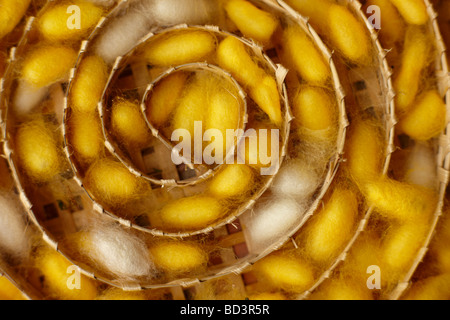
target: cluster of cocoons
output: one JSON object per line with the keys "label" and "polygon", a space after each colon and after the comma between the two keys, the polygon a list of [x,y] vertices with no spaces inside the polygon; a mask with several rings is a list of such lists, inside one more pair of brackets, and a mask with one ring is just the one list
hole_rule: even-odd
{"label": "cluster of cocoons", "polygon": [[[352,117],[340,175],[309,220],[287,245],[257,262],[250,268],[259,282],[248,298],[281,300],[308,292],[342,252],[356,232],[361,209],[374,208],[373,215],[336,272],[312,293],[310,299],[371,300],[376,296],[366,286],[367,266],[381,266],[383,291],[391,290],[408,270],[420,251],[425,248],[431,220],[439,205],[433,149],[428,143],[441,134],[447,123],[447,110],[439,89],[427,79],[434,54],[433,38],[425,25],[430,20],[423,0],[367,0],[364,7],[377,4],[382,10],[381,42],[387,48],[394,47],[395,69],[393,80],[397,118],[396,135],[408,135],[415,143],[396,179],[384,175],[386,140],[382,126],[370,117]],[[198,0],[195,6],[181,0],[139,0],[130,3],[126,10],[104,25],[101,34],[93,40],[93,51],[81,59],[70,89],[66,128],[69,150],[83,166],[83,186],[96,202],[112,212],[150,194],[150,185],[107,153],[104,132],[110,128],[119,145],[139,150],[147,146],[152,136],[147,121],[164,135],[183,127],[194,137],[194,121],[202,121],[205,129],[236,129],[243,123],[243,99],[231,82],[208,71],[172,71],[156,83],[144,106],[124,95],[112,100],[105,109],[109,116],[100,119],[98,110],[112,64],[117,57],[125,54],[150,31],[161,25],[221,23],[216,1]],[[273,180],[266,196],[254,200],[253,195],[263,183],[257,172],[263,165],[260,158],[261,135],[256,155],[244,149],[246,164],[225,165],[207,180],[201,192],[165,194],[163,203],[147,215],[151,226],[169,232],[187,233],[210,227],[248,199],[258,202],[239,218],[250,256],[263,253],[302,221],[322,182],[324,159],[329,153],[288,157]],[[335,148],[338,109],[331,83],[334,79],[330,63],[310,35],[298,25],[284,22],[273,12],[246,0],[221,1],[223,18],[244,37],[276,53],[294,81],[289,103],[292,109],[292,133],[305,145],[326,141],[321,147]],[[68,238],[88,262],[116,279],[119,283],[145,279],[148,283],[192,278],[208,270],[210,249],[202,240],[149,237],[121,225],[95,223]],[[245,40],[232,35],[226,36],[201,28],[181,29],[152,36],[138,55],[153,71],[196,62],[213,62],[232,76],[262,112],[264,125],[274,129],[284,127],[286,115],[282,105],[279,77]],[[16,115],[30,115],[47,96],[51,85],[67,80],[77,60],[79,41],[84,40],[116,1],[108,0],[74,1],[52,4],[36,18],[35,27],[45,43],[31,47],[20,61],[13,105]],[[369,31],[351,7],[331,0],[287,0],[288,4],[304,16],[350,68],[370,66],[374,54]],[[52,182],[65,168],[61,142],[53,125],[31,117],[16,126],[13,137],[13,154],[21,172],[37,185]],[[143,292],[128,292],[115,288],[101,292],[95,280],[81,274],[81,290],[71,290],[69,268],[74,265],[56,250],[38,247],[33,250],[34,266],[40,272],[46,299],[135,300],[153,298]],[[450,286],[450,260],[444,242],[450,239],[448,218],[430,249],[437,273],[418,281],[404,298],[411,299],[448,297]],[[19,258],[30,254],[30,242],[23,235],[27,228],[22,211],[16,200],[0,193],[0,253]],[[25,13],[31,1],[17,1],[14,8],[5,0],[0,0],[0,39],[13,30]],[[226,286],[220,281],[198,290],[196,298],[243,297],[242,292],[229,291],[221,296],[215,286]],[[68,4],[74,4],[81,8],[81,29],[66,29]],[[3,275],[0,279],[0,298],[23,298],[22,293]],[[273,142],[270,134],[264,142],[270,151]],[[229,147],[215,144],[215,148]]]}

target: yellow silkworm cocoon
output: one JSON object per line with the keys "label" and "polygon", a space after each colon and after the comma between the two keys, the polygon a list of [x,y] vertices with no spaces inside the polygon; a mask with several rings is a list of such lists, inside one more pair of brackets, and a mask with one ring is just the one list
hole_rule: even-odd
{"label": "yellow silkworm cocoon", "polygon": [[160,269],[167,272],[176,274],[194,271],[196,271],[205,267],[208,260],[208,256],[202,247],[197,244],[191,242],[171,241],[167,241],[163,242],[160,242],[152,246],[149,250],[154,262],[155,266]]}
{"label": "yellow silkworm cocoon", "polygon": [[396,278],[397,272],[405,271],[411,264],[417,255],[419,250],[424,243],[427,233],[430,227],[427,223],[413,221],[413,222],[398,226],[394,226],[390,228],[386,236],[383,240],[381,250],[382,265],[386,268],[386,276],[388,275],[392,276],[392,279]]}
{"label": "yellow silkworm cocoon", "polygon": [[118,206],[145,193],[145,186],[141,180],[120,163],[109,159],[100,159],[89,168],[84,181],[87,188],[98,199],[102,201],[106,201],[109,205]]}
{"label": "yellow silkworm cocoon", "polygon": [[242,100],[235,90],[231,88],[222,87],[210,92],[210,100],[206,111],[205,120],[205,130],[212,129],[219,130],[222,134],[223,139],[211,142],[211,146],[216,151],[221,149],[222,153],[224,157],[230,149],[235,148],[234,144],[226,141],[227,129],[238,130],[241,113],[240,103]]}
{"label": "yellow silkworm cocoon", "polygon": [[26,300],[25,296],[22,293],[9,279],[4,276],[0,276],[0,300],[4,301],[7,300]]}
{"label": "yellow silkworm cocoon", "polygon": [[107,67],[103,59],[98,56],[92,55],[94,56],[85,57],[78,68],[76,77],[73,81],[71,92],[71,107],[75,110],[79,112],[91,113],[96,111],[107,80]]}
{"label": "yellow silkworm cocoon", "polygon": [[70,118],[68,122],[70,127],[69,136],[69,143],[75,152],[77,157],[83,161],[89,163],[94,161],[102,154],[104,145],[104,138],[99,117],[95,114],[84,114],[74,113]]}
{"label": "yellow silkworm cocoon", "polygon": [[358,63],[368,63],[371,55],[370,52],[370,38],[364,25],[352,14],[350,10],[343,6],[339,5],[333,5],[329,7],[328,17],[328,21],[330,33],[330,39],[339,51],[347,58],[353,62]]}
{"label": "yellow silkworm cocoon", "polygon": [[160,127],[168,122],[171,114],[177,106],[177,101],[181,95],[181,94],[186,83],[187,74],[183,72],[175,72],[164,79],[154,88],[148,101],[148,106],[146,112],[148,118],[155,127]]}
{"label": "yellow silkworm cocoon", "polygon": [[34,49],[27,55],[22,63],[22,68],[21,75],[23,79],[31,85],[38,87],[44,87],[65,79],[68,75],[70,70],[76,62],[77,54],[72,48],[63,46],[41,46]]}
{"label": "yellow silkworm cocoon", "polygon": [[59,152],[59,148],[53,133],[42,121],[35,121],[25,124],[20,127],[17,132],[15,141],[16,145],[15,150],[16,151],[18,160],[22,168],[31,179],[40,182],[46,182],[53,178],[58,173],[62,166],[62,159]]}
{"label": "yellow silkworm cocoon", "polygon": [[47,248],[39,250],[35,261],[36,263],[36,267],[41,271],[44,276],[44,290],[51,298],[55,298],[63,300],[92,300],[96,298],[97,294],[97,287],[94,281],[79,273],[79,270],[70,262],[58,252]]}
{"label": "yellow silkworm cocoon", "polygon": [[30,0],[17,0],[13,1],[9,0],[0,0],[0,39],[2,38],[12,31],[20,21],[25,14],[28,7],[30,3]]}
{"label": "yellow silkworm cocoon", "polygon": [[383,138],[380,133],[379,127],[373,122],[362,120],[357,120],[351,124],[348,137],[348,142],[346,148],[347,169],[350,176],[355,182],[360,183],[373,180],[378,178],[381,176],[383,169],[384,152],[385,147]]}
{"label": "yellow silkworm cocoon", "polygon": [[249,166],[242,164],[231,164],[229,165],[223,165],[226,167],[216,175],[211,181],[208,188],[208,192],[215,197],[224,198],[229,198],[233,197],[246,195],[253,187],[255,177],[253,170]]}
{"label": "yellow silkworm cocoon", "polygon": [[450,300],[450,274],[447,273],[436,276],[429,277],[418,281],[414,283],[410,289],[403,298],[405,300]]}
{"label": "yellow silkworm cocoon", "polygon": [[373,296],[370,290],[367,288],[366,283],[352,279],[330,279],[321,287],[319,287],[318,292],[312,294],[311,300],[373,300]]}
{"label": "yellow silkworm cocoon", "polygon": [[443,219],[438,226],[437,234],[434,238],[432,243],[430,247],[430,254],[432,258],[437,269],[442,273],[450,273],[450,247],[447,245],[450,241],[450,219],[447,211],[443,213],[445,215]]}
{"label": "yellow silkworm cocoon", "polygon": [[239,82],[249,89],[249,95],[256,103],[269,117],[274,124],[279,125],[282,123],[281,106],[277,83],[274,78],[268,74],[255,62],[247,51],[244,44],[238,39],[230,35],[220,43],[217,52],[217,58],[219,66],[230,72]]}
{"label": "yellow silkworm cocoon", "polygon": [[438,201],[437,195],[430,189],[419,186],[401,182],[387,178],[382,178],[375,181],[367,182],[364,188],[364,193],[368,204],[374,206],[380,214],[389,218],[396,219],[400,221],[416,221],[417,223],[427,221],[436,208]]}
{"label": "yellow silkworm cocoon", "polygon": [[436,90],[430,90],[422,94],[413,105],[410,111],[401,118],[399,122],[399,130],[414,139],[424,141],[428,140],[437,136],[442,133],[445,128],[447,121],[447,113],[446,106],[438,91]]}
{"label": "yellow silkworm cocoon", "polygon": [[205,93],[205,87],[210,88],[206,79],[202,77],[196,77],[184,90],[177,106],[174,111],[171,123],[172,131],[178,129],[186,129],[190,134],[192,139],[194,139],[194,121],[203,121],[205,113],[207,112],[208,106],[207,96]]}
{"label": "yellow silkworm cocoon", "polygon": [[297,257],[284,254],[273,254],[262,259],[254,265],[254,271],[261,280],[265,280],[270,285],[274,287],[293,292],[301,292],[310,288],[310,287],[314,282],[314,274],[312,268],[309,264]]}
{"label": "yellow silkworm cocoon", "polygon": [[225,210],[219,202],[219,201],[212,197],[206,196],[192,196],[171,201],[162,208],[160,212],[160,217],[164,226],[169,228],[184,229],[195,229],[205,227],[215,221],[222,216]]}
{"label": "yellow silkworm cocoon", "polygon": [[170,36],[162,36],[150,43],[145,49],[144,55],[148,63],[154,66],[164,67],[175,66],[188,63],[199,62],[203,60],[209,55],[213,53],[216,47],[216,39],[212,34],[206,31],[196,30],[198,31],[183,31],[170,34]]}
{"label": "yellow silkworm cocoon", "polygon": [[142,146],[146,144],[150,135],[147,125],[140,110],[140,106],[135,102],[123,99],[118,99],[113,102],[111,113],[111,127],[115,135],[119,137],[120,140],[131,145]]}
{"label": "yellow silkworm cocoon", "polygon": [[271,13],[261,10],[248,1],[242,0],[228,0],[224,6],[228,16],[242,33],[246,37],[251,38],[263,44],[268,44],[270,41],[279,24],[278,20]]}
{"label": "yellow silkworm cocoon", "polygon": [[327,18],[327,14],[330,7],[334,3],[329,0],[313,0],[315,1],[307,0],[286,0],[286,3],[290,5],[294,9],[304,16],[309,18],[309,21],[319,30],[323,32],[327,23],[328,23]]}
{"label": "yellow silkworm cocoon", "polygon": [[408,28],[406,33],[402,55],[401,54],[400,68],[396,74],[393,84],[396,95],[395,99],[397,115],[403,115],[409,111],[414,101],[419,90],[419,86],[421,81],[421,76],[422,72],[427,65],[429,60],[431,43],[430,39],[422,28],[413,26]]}
{"label": "yellow silkworm cocoon", "polygon": [[379,7],[381,14],[380,18],[381,28],[379,32],[380,39],[382,44],[387,48],[393,47],[395,43],[400,41],[403,39],[405,31],[405,24],[402,19],[402,18],[397,10],[390,0],[368,0],[365,6],[365,12],[370,16],[371,12],[367,12],[367,10],[370,6],[374,5]]}
{"label": "yellow silkworm cocoon", "polygon": [[[37,24],[40,32],[46,40],[56,41],[77,40],[84,36],[88,35],[90,29],[91,29],[97,24],[103,13],[103,9],[91,3],[83,1],[74,1],[72,2],[53,6],[47,10],[38,18]],[[76,23],[78,22],[73,16],[71,20],[71,15],[75,14],[79,11],[79,24]],[[72,7],[76,11],[70,11],[70,10],[72,5],[77,7]]]}
{"label": "yellow silkworm cocoon", "polygon": [[295,119],[296,125],[312,130],[325,130],[335,125],[336,121],[336,104],[329,92],[322,88],[318,87],[309,87],[301,87],[294,99],[292,109]]}
{"label": "yellow silkworm cocoon", "polygon": [[283,32],[282,38],[283,56],[302,79],[311,84],[324,84],[331,78],[331,70],[326,60],[318,48],[302,29],[295,25],[289,25]]}
{"label": "yellow silkworm cocoon", "polygon": [[356,194],[349,190],[337,188],[321,210],[315,215],[306,228],[305,235],[305,242],[304,247],[309,257],[320,263],[325,263],[330,259],[334,257],[346,243],[352,234],[355,224],[356,217],[358,213],[358,200]]}
{"label": "yellow silkworm cocoon", "polygon": [[412,24],[421,25],[425,24],[428,20],[427,9],[423,0],[390,0],[392,3],[398,10],[408,24]]}

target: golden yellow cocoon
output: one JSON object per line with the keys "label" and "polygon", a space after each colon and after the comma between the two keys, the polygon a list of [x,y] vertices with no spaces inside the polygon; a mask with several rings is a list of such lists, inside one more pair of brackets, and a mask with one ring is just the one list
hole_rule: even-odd
{"label": "golden yellow cocoon", "polygon": [[174,32],[167,36],[163,35],[152,41],[150,43],[145,49],[144,55],[148,63],[154,66],[164,67],[171,66],[175,66],[188,63],[199,62],[203,60],[215,50],[216,46],[216,39],[210,32],[199,30],[194,31],[184,31]]}
{"label": "golden yellow cocoon", "polygon": [[392,3],[398,10],[408,24],[412,24],[421,25],[427,23],[428,19],[427,9],[423,0],[390,0]]}
{"label": "golden yellow cocoon", "polygon": [[365,181],[370,181],[378,178],[381,176],[383,169],[384,151],[385,147],[383,138],[380,133],[379,127],[373,122],[366,120],[355,120],[351,125],[348,136],[348,142],[346,148],[347,169],[349,174],[354,181],[358,183],[362,183]]}
{"label": "golden yellow cocoon", "polygon": [[82,112],[91,113],[97,110],[97,106],[99,102],[107,80],[107,67],[104,61],[100,57],[93,55],[94,56],[89,56],[83,59],[77,71],[77,75],[73,82],[71,90],[71,107],[78,112]]}
{"label": "golden yellow cocoon", "polygon": [[447,121],[447,113],[446,106],[438,91],[436,90],[430,90],[422,94],[413,105],[410,111],[400,119],[398,126],[399,126],[399,130],[414,139],[424,141],[435,137],[442,133],[445,128]]}
{"label": "golden yellow cocoon", "polygon": [[163,241],[151,246],[149,250],[156,267],[164,271],[177,274],[192,271],[196,271],[205,267],[208,259],[207,255],[203,248],[197,244],[191,242],[171,241]]}
{"label": "golden yellow cocoon", "polygon": [[432,47],[432,43],[427,35],[425,30],[419,27],[411,26],[407,28],[403,50],[401,57],[400,68],[395,74],[393,84],[396,95],[395,99],[397,115],[403,115],[409,111],[415,99],[418,92],[421,79],[422,72],[428,63],[430,52],[430,47]]}
{"label": "golden yellow cocoon", "polygon": [[9,0],[0,0],[0,39],[2,38],[12,31],[20,21],[24,15],[30,3],[30,0],[17,0],[13,1]]}
{"label": "golden yellow cocoon", "polygon": [[251,38],[263,44],[268,44],[270,41],[279,24],[278,20],[271,13],[261,10],[248,1],[242,0],[228,0],[224,6],[228,16],[235,24],[245,37]]}
{"label": "golden yellow cocoon", "polygon": [[102,155],[104,144],[104,137],[102,131],[100,120],[97,114],[86,114],[74,113],[68,121],[69,129],[69,142],[77,156],[82,162],[92,162]]}
{"label": "golden yellow cocoon", "polygon": [[303,80],[311,84],[324,84],[331,78],[331,70],[326,60],[318,48],[300,27],[293,25],[289,25],[283,32],[282,38],[283,54],[283,58],[287,61]]}
{"label": "golden yellow cocoon", "polygon": [[370,37],[365,27],[346,7],[339,5],[333,5],[329,7],[328,20],[331,40],[338,50],[347,58],[353,62],[358,63],[366,63],[370,61]]}
{"label": "golden yellow cocoon", "polygon": [[44,87],[64,79],[68,76],[70,70],[74,65],[78,54],[72,48],[63,46],[40,46],[33,49],[26,55],[22,64],[21,76],[28,83],[37,87]]}
{"label": "golden yellow cocoon", "polygon": [[42,182],[48,181],[58,173],[62,165],[61,161],[62,159],[60,154],[58,145],[55,139],[54,134],[51,129],[45,126],[44,122],[40,121],[33,121],[20,126],[17,132],[15,141],[16,145],[15,149],[20,166],[30,178],[37,181]]}
{"label": "golden yellow cocoon", "polygon": [[163,225],[169,228],[186,229],[193,229],[205,227],[213,222],[222,216],[225,210],[219,202],[219,201],[212,197],[206,196],[192,196],[171,201],[162,208],[160,212],[160,217]]}
{"label": "golden yellow cocoon", "polygon": [[181,94],[185,85],[187,77],[187,74],[183,72],[175,72],[162,80],[157,86],[155,86],[148,101],[146,113],[149,120],[155,127],[160,127],[167,123],[171,114],[177,106],[177,101]]}
{"label": "golden yellow cocoon", "polygon": [[[79,279],[76,270],[70,262],[59,253],[47,248],[41,249],[37,252],[36,263],[36,267],[41,271],[44,276],[44,291],[53,298],[64,300],[92,300],[96,298],[97,294],[97,287],[94,281],[79,273]],[[74,285],[74,290],[69,288]]]}
{"label": "golden yellow cocoon", "polygon": [[230,143],[227,147],[226,134],[227,129],[237,130],[239,126],[239,122],[241,114],[241,108],[240,108],[242,99],[237,93],[237,91],[225,87],[223,88],[219,88],[214,91],[210,92],[210,100],[206,111],[205,120],[205,130],[214,129],[218,130],[221,132],[223,139],[211,142],[211,145],[216,152],[220,148],[224,157],[231,148],[234,148],[235,144]]}
{"label": "golden yellow cocoon", "polygon": [[447,273],[436,276],[429,277],[415,282],[403,298],[405,300],[450,300],[450,274]]}
{"label": "golden yellow cocoon", "polygon": [[249,95],[256,103],[269,117],[274,124],[279,125],[282,123],[281,106],[277,83],[274,78],[268,74],[255,62],[245,48],[245,44],[233,36],[229,36],[220,43],[217,52],[217,58],[219,66],[230,72],[236,80],[249,89]]}
{"label": "golden yellow cocoon", "polygon": [[140,106],[135,102],[123,99],[116,99],[113,103],[111,110],[111,128],[115,135],[122,141],[131,145],[142,146],[146,144],[150,135],[146,122],[140,110]]}
{"label": "golden yellow cocoon", "polygon": [[400,226],[392,226],[383,240],[381,250],[382,264],[387,275],[391,275],[394,280],[396,278],[395,274],[398,272],[405,271],[409,267],[414,260],[419,250],[423,244],[430,227],[427,223],[414,221]]}
{"label": "golden yellow cocoon", "polygon": [[211,181],[208,188],[208,192],[215,197],[223,198],[227,198],[246,195],[253,186],[255,177],[253,170],[249,166],[242,164],[232,164],[228,165],[223,165],[226,167],[216,175]]}
{"label": "golden yellow cocoon", "polygon": [[178,129],[184,129],[190,132],[191,139],[194,139],[194,121],[203,121],[203,120],[208,108],[208,103],[205,87],[213,90],[215,89],[209,87],[207,80],[203,77],[196,77],[184,90],[177,106],[174,111],[171,123],[171,127],[172,131]]}
{"label": "golden yellow cocoon", "polygon": [[25,296],[22,293],[9,279],[4,276],[0,276],[0,300],[4,301],[5,300],[26,300]]}
{"label": "golden yellow cocoon", "polygon": [[329,0],[313,0],[315,1],[307,0],[286,0],[286,3],[290,5],[294,9],[304,16],[309,18],[309,21],[321,32],[325,31],[326,24],[328,23],[327,18],[327,14],[330,7],[334,3]]}
{"label": "golden yellow cocoon", "polygon": [[306,228],[305,235],[305,250],[310,258],[320,263],[326,263],[337,254],[340,253],[340,249],[344,246],[353,233],[356,217],[358,213],[358,200],[356,194],[349,190],[336,188],[330,198],[325,204],[323,208],[315,215]]}
{"label": "golden yellow cocoon", "polygon": [[372,14],[366,10],[371,6],[374,5],[379,7],[381,14],[380,18],[381,28],[379,31],[380,40],[385,48],[389,48],[393,47],[394,43],[401,41],[403,39],[405,31],[405,24],[402,18],[397,10],[390,0],[368,0],[364,8],[368,15]]}
{"label": "golden yellow cocoon", "polygon": [[266,282],[271,286],[288,291],[297,292],[301,292],[310,288],[310,287],[314,282],[314,274],[311,266],[307,263],[298,257],[285,254],[272,254],[262,259],[254,265],[254,270],[260,279]]}
{"label": "golden yellow cocoon", "polygon": [[318,87],[313,87],[309,86],[307,87],[301,87],[298,91],[293,102],[292,109],[297,125],[312,130],[326,130],[336,124],[336,105],[330,93],[325,89]]}
{"label": "golden yellow cocoon", "polygon": [[128,169],[118,162],[108,159],[100,159],[89,168],[84,181],[87,189],[98,199],[102,201],[106,201],[109,205],[118,206],[143,194],[145,190],[145,184],[137,177],[128,171]]}
{"label": "golden yellow cocoon", "polygon": [[333,278],[328,280],[311,296],[311,300],[373,300],[373,296],[371,292],[367,287],[365,282],[357,281],[353,279],[342,279],[344,278],[334,279]]}
{"label": "golden yellow cocoon", "polygon": [[[48,40],[56,41],[77,40],[84,36],[88,35],[90,29],[91,29],[97,24],[103,13],[103,9],[89,2],[81,1],[71,1],[63,4],[59,4],[52,7],[45,11],[38,19],[37,23],[40,33]],[[79,7],[79,25],[76,24],[76,16],[71,17],[72,15],[76,15],[78,12]],[[69,10],[72,5],[77,6],[74,10]]]}
{"label": "golden yellow cocoon", "polygon": [[396,219],[400,221],[416,221],[417,223],[426,221],[434,211],[436,209],[438,198],[435,192],[429,189],[419,186],[401,182],[388,178],[382,178],[375,181],[367,182],[364,188],[364,194],[369,205],[373,205],[379,213],[388,218]]}

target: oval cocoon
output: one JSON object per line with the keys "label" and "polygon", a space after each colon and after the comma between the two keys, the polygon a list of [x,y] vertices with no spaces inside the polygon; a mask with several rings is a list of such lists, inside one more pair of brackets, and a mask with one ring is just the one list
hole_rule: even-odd
{"label": "oval cocoon", "polygon": [[214,36],[208,32],[199,30],[197,31],[183,31],[172,33],[168,36],[163,35],[152,41],[145,49],[144,55],[150,65],[162,67],[182,65],[187,63],[200,62],[210,54],[213,53],[216,47],[216,40]]}
{"label": "oval cocoon", "polygon": [[31,179],[41,182],[46,182],[58,174],[62,166],[58,146],[53,134],[41,121],[35,121],[22,125],[17,131],[15,139],[16,145],[15,149],[21,167]]}
{"label": "oval cocoon", "polygon": [[225,9],[229,17],[236,25],[245,37],[251,38],[263,44],[268,44],[270,41],[279,24],[277,19],[271,14],[258,8],[248,1],[240,0],[231,0],[225,3]]}
{"label": "oval cocoon", "polygon": [[83,59],[78,69],[76,78],[73,81],[71,91],[71,107],[78,112],[92,113],[97,110],[97,106],[99,102],[107,80],[107,67],[102,58],[94,55],[93,56],[89,56]]}
{"label": "oval cocoon", "polygon": [[312,41],[300,27],[293,25],[289,25],[283,32],[282,41],[284,58],[290,63],[299,76],[307,82],[313,84],[324,84],[331,78],[331,70],[326,60],[319,50]]}
{"label": "oval cocoon", "polygon": [[0,0],[0,39],[1,39],[13,30],[20,21],[24,15],[30,3],[30,0],[17,0],[13,1],[9,0]]}
{"label": "oval cocoon", "polygon": [[117,99],[113,104],[111,111],[111,127],[115,135],[123,142],[132,145],[141,146],[147,144],[150,133],[144,118],[137,103],[123,99]]}
{"label": "oval cocoon", "polygon": [[22,69],[21,74],[22,78],[30,84],[39,87],[47,86],[63,79],[67,78],[70,69],[75,65],[77,54],[72,48],[63,46],[41,46],[36,48],[35,48],[28,54],[26,56],[22,64]]}
{"label": "oval cocoon", "polygon": [[294,121],[300,126],[312,130],[326,130],[336,124],[336,107],[331,95],[325,89],[318,87],[301,87],[294,99],[293,104],[293,112],[295,119]]}
{"label": "oval cocoon", "polygon": [[73,267],[72,263],[70,262],[58,252],[52,250],[48,248],[40,248],[35,261],[36,263],[36,267],[41,271],[45,278],[44,283],[45,287],[44,290],[51,298],[55,298],[63,300],[92,300],[96,298],[97,294],[97,287],[94,281],[81,274],[80,275],[80,289],[69,290],[68,283],[71,283],[69,278],[73,276],[74,271],[68,273],[69,267]]}
{"label": "oval cocoon", "polygon": [[148,118],[155,127],[160,127],[166,124],[169,120],[171,114],[177,106],[177,101],[181,95],[181,94],[186,83],[187,74],[183,72],[175,72],[162,80],[158,85],[154,87],[149,100],[146,112]]}
{"label": "oval cocoon", "polygon": [[330,34],[330,39],[339,51],[341,51],[344,56],[353,62],[363,64],[369,62],[370,54],[370,39],[363,24],[345,7],[340,5],[331,5],[328,14],[328,19]]}
{"label": "oval cocoon", "polygon": [[194,243],[188,242],[165,241],[153,245],[149,250],[156,267],[161,269],[169,273],[176,274],[193,271],[196,271],[206,266],[208,257],[205,251],[198,245]]}
{"label": "oval cocoon", "polygon": [[253,188],[254,178],[255,178],[253,170],[249,167],[245,165],[235,164],[225,165],[224,164],[225,168],[216,175],[211,181],[208,188],[208,192],[212,194],[215,197],[223,198],[227,198],[239,196],[244,196]]}
{"label": "oval cocoon", "polygon": [[205,227],[212,223],[223,215],[225,210],[216,198],[205,196],[190,196],[192,197],[181,198],[170,202],[161,209],[160,216],[163,225],[168,228],[185,229],[195,229]]}
{"label": "oval cocoon", "polygon": [[144,183],[137,177],[128,171],[128,169],[118,162],[108,159],[101,158],[89,168],[84,181],[87,189],[97,198],[108,203],[110,205],[117,206],[124,205],[122,204],[143,194],[146,187]]}
{"label": "oval cocoon", "polygon": [[399,122],[399,127],[400,131],[417,140],[424,141],[428,140],[437,136],[444,131],[447,121],[447,112],[445,103],[439,94],[436,90],[430,90],[421,95],[414,104],[411,109]]}
{"label": "oval cocoon", "polygon": [[396,7],[407,23],[421,25],[427,23],[428,19],[427,9],[423,0],[390,0],[395,7]]}
{"label": "oval cocoon", "polygon": [[74,113],[68,121],[69,129],[69,143],[75,151],[77,157],[83,162],[90,163],[96,160],[104,152],[104,140],[100,120],[97,114],[86,114]]}
{"label": "oval cocoon", "polygon": [[[73,1],[62,4],[58,4],[48,9],[39,17],[37,22],[40,33],[48,40],[56,41],[77,40],[84,36],[86,36],[89,32],[98,22],[103,13],[103,9],[91,3],[83,1]],[[80,14],[79,19],[80,25],[75,24],[77,21],[76,16],[77,12]]]}
{"label": "oval cocoon", "polygon": [[305,240],[304,245],[309,257],[320,263],[324,263],[338,254],[342,248],[347,242],[352,235],[355,224],[356,217],[358,213],[358,200],[356,195],[352,191],[336,188],[331,197],[320,211],[316,213],[308,224],[305,231]]}
{"label": "oval cocoon", "polygon": [[258,276],[267,281],[267,283],[274,287],[286,290],[287,291],[301,292],[308,289],[314,282],[314,275],[311,266],[297,257],[284,254],[273,254],[262,259],[254,265],[254,271]]}

